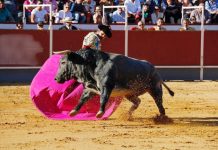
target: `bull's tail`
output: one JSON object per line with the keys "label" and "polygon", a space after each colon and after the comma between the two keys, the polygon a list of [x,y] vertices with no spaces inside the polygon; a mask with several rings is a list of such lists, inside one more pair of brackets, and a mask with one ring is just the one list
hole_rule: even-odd
{"label": "bull's tail", "polygon": [[171,96],[174,96],[174,92],[162,81],[163,86],[166,88]]}

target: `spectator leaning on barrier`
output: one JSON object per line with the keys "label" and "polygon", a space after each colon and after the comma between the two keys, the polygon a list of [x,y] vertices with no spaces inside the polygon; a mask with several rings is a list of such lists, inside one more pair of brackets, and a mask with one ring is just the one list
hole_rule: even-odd
{"label": "spectator leaning on barrier", "polygon": [[[37,23],[43,21],[41,22],[47,23],[48,21],[48,14],[46,10],[41,6],[37,6],[36,8],[32,10],[31,15],[31,23]],[[41,5],[43,4],[42,1],[37,1],[39,2],[36,4]]]}
{"label": "spectator leaning on barrier", "polygon": [[218,23],[218,0],[207,0],[205,3],[205,9],[210,13],[211,17],[211,23]]}
{"label": "spectator leaning on barrier", "polygon": [[128,15],[127,18],[128,16],[128,21],[129,23],[133,23],[138,22],[141,18],[141,5],[139,0],[125,0],[124,4],[127,8]]}
{"label": "spectator leaning on barrier", "polygon": [[124,23],[125,21],[125,11],[120,7],[118,8],[117,9],[117,10],[113,12],[112,19],[114,23]]}
{"label": "spectator leaning on barrier", "polygon": [[189,26],[190,22],[189,19],[183,19],[182,22],[182,27],[178,29],[180,30],[178,31],[194,31],[195,29]]}
{"label": "spectator leaning on barrier", "polygon": [[2,23],[11,22],[15,22],[15,21],[8,9],[6,8],[4,4],[4,0],[0,0],[0,22]]}
{"label": "spectator leaning on barrier", "polygon": [[72,18],[72,13],[70,11],[70,4],[69,3],[65,3],[64,6],[63,10],[61,10],[57,13],[55,21],[55,23],[63,23],[63,21],[65,17],[69,17]]}
{"label": "spectator leaning on barrier", "polygon": [[101,50],[101,41],[105,39],[107,36],[107,38],[111,38],[112,36],[111,30],[110,26],[101,24],[98,25],[98,30],[95,32],[91,32],[87,34],[84,38],[82,48],[89,48],[94,49]]}
{"label": "spectator leaning on barrier", "polygon": [[65,25],[59,28],[59,30],[78,30],[78,28],[72,25],[72,19],[68,17],[66,17],[63,22],[64,22]]}
{"label": "spectator leaning on barrier", "polygon": [[[192,24],[197,23],[201,23],[202,13],[202,9],[200,8],[196,8],[198,9],[193,10],[190,15],[190,19]],[[211,17],[208,11],[204,9],[204,22],[207,24],[211,22],[211,18],[209,17]],[[199,6],[203,6],[204,8],[204,3],[200,3]]]}
{"label": "spectator leaning on barrier", "polygon": [[132,27],[131,30],[134,31],[146,31],[147,29],[145,27],[145,23],[144,25],[143,21],[139,21],[137,24],[137,27]]}
{"label": "spectator leaning on barrier", "polygon": [[44,22],[43,21],[39,21],[37,24],[37,30],[44,30]]}
{"label": "spectator leaning on barrier", "polygon": [[166,27],[165,29],[163,26],[164,23],[163,18],[158,18],[157,23],[157,25],[150,28],[147,30],[151,30],[152,32],[152,30],[157,31],[166,31]]}
{"label": "spectator leaning on barrier", "polygon": [[23,23],[20,19],[18,22],[17,20],[16,27],[17,30],[22,30],[23,28]]}

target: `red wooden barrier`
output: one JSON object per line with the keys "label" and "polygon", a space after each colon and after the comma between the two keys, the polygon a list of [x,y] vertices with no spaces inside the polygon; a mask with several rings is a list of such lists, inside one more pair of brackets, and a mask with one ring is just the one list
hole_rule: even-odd
{"label": "red wooden barrier", "polygon": [[149,60],[151,62],[156,65],[199,65],[200,63],[200,33],[198,32],[189,32],[187,35],[187,32],[174,32],[176,31],[160,32],[151,31],[149,32],[136,32],[132,31],[129,35],[129,55],[136,58],[145,59]]}
{"label": "red wooden barrier", "polygon": [[37,66],[42,65],[49,56],[49,32],[47,31],[33,31],[27,30],[23,31],[17,30],[0,30],[0,66]]}
{"label": "red wooden barrier", "polygon": [[204,49],[205,47],[204,52],[204,65],[209,65],[213,66],[214,65],[218,65],[218,31],[206,31],[205,34],[205,40],[204,40],[205,42]]}
{"label": "red wooden barrier", "polygon": [[[151,62],[156,65],[176,65],[180,66],[189,65],[200,65],[200,31],[186,32],[168,31],[164,32],[146,31],[129,31],[129,39],[128,43],[129,49],[129,56],[141,59],[145,59]],[[22,31],[14,30],[0,30],[0,66],[35,66],[42,65],[45,60],[49,57],[49,31],[40,31],[26,30]],[[90,31],[53,31],[53,51],[68,49],[77,50],[81,48],[83,37]],[[204,65],[218,65],[218,31],[205,31],[205,43],[204,50],[205,58]],[[125,45],[124,41],[125,41],[124,37],[125,35],[124,31],[113,31],[113,36],[111,39],[107,39],[102,43],[103,47],[102,48],[104,51],[116,53],[124,54]]]}

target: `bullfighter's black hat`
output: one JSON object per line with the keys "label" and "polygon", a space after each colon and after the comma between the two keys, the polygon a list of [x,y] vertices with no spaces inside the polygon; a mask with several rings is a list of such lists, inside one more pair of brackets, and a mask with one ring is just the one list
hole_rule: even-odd
{"label": "bullfighter's black hat", "polygon": [[99,30],[101,30],[105,33],[108,38],[111,38],[112,36],[111,30],[110,26],[101,24],[98,25]]}

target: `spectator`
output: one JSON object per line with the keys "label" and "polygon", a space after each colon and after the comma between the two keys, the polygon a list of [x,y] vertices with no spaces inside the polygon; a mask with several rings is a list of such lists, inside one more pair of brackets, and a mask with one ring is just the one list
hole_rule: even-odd
{"label": "spectator", "polygon": [[114,0],[113,3],[113,5],[118,6],[116,5],[120,5],[120,0]]}
{"label": "spectator", "polygon": [[[32,10],[31,15],[31,23],[37,23],[43,21],[41,22],[47,23],[48,21],[48,15],[46,10],[41,6],[37,6],[36,8]],[[42,5],[42,1],[38,1],[37,5],[38,3],[38,5]]]}
{"label": "spectator", "polygon": [[190,27],[189,24],[190,24],[189,19],[183,19],[182,23],[182,27],[178,29],[180,30],[178,31],[194,31],[194,28]]}
{"label": "spectator", "polygon": [[74,18],[76,23],[85,23],[86,21],[86,12],[87,14],[85,6],[82,4],[82,0],[75,0],[75,2],[72,12],[72,14]]}
{"label": "spectator", "polygon": [[[192,24],[195,23],[201,23],[202,13],[202,9],[200,8],[196,8],[198,9],[193,10],[190,15],[191,22]],[[204,9],[204,22],[207,24],[211,22],[211,20],[210,15],[208,11]],[[204,3],[200,3],[199,6],[204,6]]]}
{"label": "spectator", "polygon": [[180,23],[181,15],[181,8],[178,3],[174,2],[172,1],[174,0],[167,0],[167,5],[164,16],[165,16],[165,22],[168,23],[174,24],[177,23],[177,24]]}
{"label": "spectator", "polygon": [[65,25],[59,28],[59,30],[78,30],[78,28],[72,25],[72,19],[68,17],[67,16],[64,20]]}
{"label": "spectator", "polygon": [[149,28],[148,30],[161,31],[166,31],[166,27],[165,29],[163,26],[164,23],[163,18],[158,18],[157,23],[157,25],[152,27],[153,28]]}
{"label": "spectator", "polygon": [[211,17],[211,23],[218,23],[218,0],[207,0],[205,3],[205,9],[210,13]]}
{"label": "spectator", "polygon": [[95,12],[93,16],[93,22],[96,24],[101,24],[102,22],[102,18],[103,18],[100,6],[97,6],[95,10]]}
{"label": "spectator", "polygon": [[69,3],[65,3],[64,5],[64,9],[59,11],[56,16],[55,23],[64,23],[63,20],[67,17],[71,18],[72,20],[73,16],[72,18],[72,13],[70,11],[70,7]]}
{"label": "spectator", "polygon": [[35,7],[29,7],[28,5],[33,5],[37,4],[37,0],[26,0],[23,2],[25,3],[23,4],[28,6],[25,6],[25,14],[26,20],[27,22],[31,22],[31,13],[34,8]]}
{"label": "spectator", "polygon": [[[108,8],[104,10],[104,15],[106,16],[103,16],[103,19],[105,19],[105,22],[109,23],[108,24],[112,23],[113,19],[112,21],[113,9],[109,8]],[[100,0],[99,3],[99,4],[101,8],[101,10],[103,10],[103,6],[113,6],[113,0]]]}
{"label": "spectator", "polygon": [[13,17],[15,21],[17,21],[18,15],[17,7],[17,3],[16,0],[4,0],[5,7],[6,7]]}
{"label": "spectator", "polygon": [[83,42],[82,48],[89,48],[99,50],[101,50],[101,41],[105,39],[107,36],[107,38],[111,38],[112,36],[111,30],[110,26],[99,24],[98,26],[98,30],[96,32],[92,32],[88,33],[89,34],[85,36]]}
{"label": "spectator", "polygon": [[9,11],[5,6],[4,4],[4,0],[0,0],[0,22],[2,23],[11,22],[15,22],[14,18],[13,17]]}
{"label": "spectator", "polygon": [[145,23],[144,25],[143,21],[139,21],[137,25],[137,27],[130,28],[132,29],[130,30],[137,31],[143,31],[147,30],[145,27]]}
{"label": "spectator", "polygon": [[[182,2],[182,6],[185,7],[189,7],[193,6],[191,2],[189,1],[191,0],[183,0]],[[192,9],[184,9],[184,13],[183,16],[184,14],[183,18],[190,18],[191,10]]]}
{"label": "spectator", "polygon": [[57,0],[58,11],[61,10],[65,9],[64,8],[64,5],[67,3],[69,3],[70,8],[71,7],[71,3],[74,3],[74,0]]}
{"label": "spectator", "polygon": [[93,0],[84,0],[83,3],[84,7],[85,6],[87,14],[86,15],[86,22],[89,23],[93,22],[92,16],[93,16],[95,12],[96,2]]}
{"label": "spectator", "polygon": [[163,18],[164,16],[163,11],[162,13],[161,7],[157,6],[155,6],[155,10],[154,11],[151,15],[152,24],[156,24],[158,18]]}
{"label": "spectator", "polygon": [[166,0],[145,0],[145,4],[149,5],[150,12],[153,13],[155,9],[155,6],[162,7],[163,7],[165,11],[166,5],[167,5]]}
{"label": "spectator", "polygon": [[[113,4],[113,0],[100,0],[99,3],[99,4],[101,8],[102,9],[103,9],[103,5],[106,6],[112,6]],[[108,12],[111,12],[113,10],[110,9],[108,9],[104,11]]]}
{"label": "spectator", "polygon": [[[145,23],[151,23],[151,11],[150,11],[150,8],[148,4],[144,4],[142,9],[144,10],[144,15],[142,15],[142,20],[143,20],[143,22],[145,22]],[[143,13],[143,12],[142,12]],[[144,17],[144,18],[143,18]],[[143,19],[144,19],[144,20]]]}
{"label": "spectator", "polygon": [[195,6],[199,6],[200,3],[205,3],[206,0],[192,0],[191,3]]}
{"label": "spectator", "polygon": [[16,0],[17,16],[17,21],[24,19],[23,18],[23,8],[24,0]]}
{"label": "spectator", "polygon": [[133,23],[138,22],[141,18],[141,5],[139,0],[125,0],[124,4],[127,8],[128,15],[127,18],[128,16],[128,21],[129,23]]}
{"label": "spectator", "polygon": [[43,21],[39,21],[37,24],[37,30],[44,30],[44,22]]}
{"label": "spectator", "polygon": [[[52,4],[52,15],[54,15],[58,10],[57,1],[55,0],[43,0],[43,4]],[[48,14],[50,13],[49,8],[50,7],[45,7],[44,9],[46,10]]]}
{"label": "spectator", "polygon": [[23,28],[23,22],[20,20],[21,21],[17,21],[16,26],[17,31],[18,30],[22,30]]}
{"label": "spectator", "polygon": [[[51,10],[52,21],[54,24],[55,20],[55,17],[58,11],[58,5],[56,0],[43,0],[43,4],[51,4],[52,5]],[[47,12],[49,19],[50,17],[50,8],[46,6],[47,7],[43,7]]]}
{"label": "spectator", "polygon": [[124,23],[125,21],[125,14],[124,10],[120,7],[115,11],[113,13],[112,18],[114,23]]}

